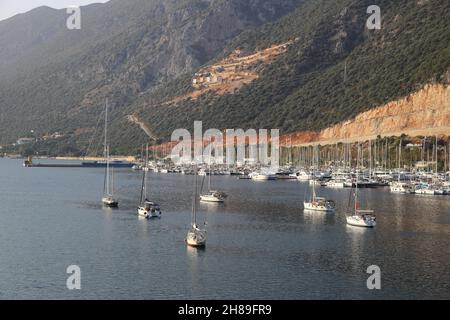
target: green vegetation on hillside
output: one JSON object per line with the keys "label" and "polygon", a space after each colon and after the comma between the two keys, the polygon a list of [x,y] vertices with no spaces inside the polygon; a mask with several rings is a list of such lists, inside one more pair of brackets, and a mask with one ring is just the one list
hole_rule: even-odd
{"label": "green vegetation on hillside", "polygon": [[[318,130],[348,119],[359,113],[406,95],[419,89],[425,84],[436,82],[447,83],[450,60],[450,11],[447,4],[438,0],[419,3],[415,1],[377,1],[382,10],[382,30],[367,30],[365,26],[368,15],[366,11],[372,1],[353,1],[349,0],[329,1],[310,1],[278,22],[241,34],[224,50],[223,57],[238,47],[249,52],[291,39],[299,38],[287,54],[264,70],[260,79],[243,88],[237,93],[220,97],[207,95],[196,101],[186,101],[171,106],[143,103],[145,110],[142,115],[160,136],[168,139],[173,128],[191,128],[193,120],[202,120],[206,128],[279,128],[285,133],[300,130]],[[168,93],[164,98],[169,101],[172,97],[169,85],[154,96],[161,96],[161,92]],[[344,83],[345,63],[347,66],[347,75]]]}

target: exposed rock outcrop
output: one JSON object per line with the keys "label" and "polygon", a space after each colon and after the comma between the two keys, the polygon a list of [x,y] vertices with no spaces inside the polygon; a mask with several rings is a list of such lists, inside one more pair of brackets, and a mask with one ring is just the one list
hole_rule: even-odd
{"label": "exposed rock outcrop", "polygon": [[450,87],[445,85],[429,84],[422,89],[404,98],[370,110],[358,115],[353,119],[318,132],[300,132],[287,135],[282,138],[282,144],[302,145],[315,144],[333,144],[339,142],[345,142],[362,141],[371,139],[375,139],[379,136],[392,136],[404,134],[411,136],[426,135],[450,135]]}

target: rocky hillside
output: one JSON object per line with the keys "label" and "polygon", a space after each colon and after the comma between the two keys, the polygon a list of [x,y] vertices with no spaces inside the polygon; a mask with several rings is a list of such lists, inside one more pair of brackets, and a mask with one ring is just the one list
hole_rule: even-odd
{"label": "rocky hillside", "polygon": [[0,144],[8,143],[34,130],[38,136],[47,132],[62,131],[73,135],[81,129],[93,129],[106,96],[114,107],[113,119],[124,119],[125,110],[137,98],[157,85],[186,73],[190,73],[217,56],[230,41],[242,32],[278,19],[298,6],[303,0],[226,0],[132,0],[128,1],[112,0],[105,4],[82,7],[82,30],[66,30],[66,11],[42,7],[25,14],[0,22],[0,102]]}
{"label": "rocky hillside", "polygon": [[[305,130],[320,130],[352,118],[358,114],[408,95],[433,82],[447,83],[450,60],[450,30],[447,26],[450,14],[447,6],[440,1],[379,1],[384,13],[382,30],[367,30],[366,25],[367,15],[366,11],[371,1],[331,1],[310,1],[280,21],[240,34],[223,53],[227,54],[236,48],[249,52],[296,38],[296,42],[288,52],[261,72],[259,78],[235,93],[226,96],[206,95],[195,101],[180,102],[168,108],[156,102],[166,99],[186,81],[183,88],[189,88],[188,79],[173,86],[174,90],[164,89],[161,95],[154,94],[142,103],[142,118],[151,120],[157,133],[166,138],[175,127],[190,127],[194,119],[202,119],[207,127],[280,128],[284,133]],[[185,115],[174,119],[172,113]]]}
{"label": "rocky hillside", "polygon": [[450,135],[450,86],[434,84],[426,86],[422,89],[401,99],[359,114],[354,118],[318,132],[301,132],[289,134],[282,137],[280,141],[284,145],[294,145],[299,146],[313,144],[330,144],[375,140],[379,137],[408,135],[413,137],[418,136]]}

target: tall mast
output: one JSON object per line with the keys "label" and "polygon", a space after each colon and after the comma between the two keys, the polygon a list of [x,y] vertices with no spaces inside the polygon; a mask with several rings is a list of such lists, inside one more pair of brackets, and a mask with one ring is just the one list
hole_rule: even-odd
{"label": "tall mast", "polygon": [[359,154],[360,146],[358,142],[358,148],[356,166],[356,171],[355,194],[355,214],[357,214],[357,210],[358,194],[358,189],[359,169]]}
{"label": "tall mast", "polygon": [[147,172],[148,154],[148,143],[147,146],[147,150],[144,166],[142,169],[143,173],[142,184],[141,188],[140,203],[142,204],[144,200],[144,197],[147,198]]}
{"label": "tall mast", "polygon": [[148,142],[146,145],[146,158],[144,171],[145,173],[144,189],[144,193],[146,200],[147,198],[147,177],[148,171],[149,159],[148,148],[149,150]]}
{"label": "tall mast", "polygon": [[315,201],[316,199],[316,173],[315,175],[316,169],[316,164],[318,167],[318,152],[319,154],[318,148],[320,147],[316,146],[313,151],[313,162],[314,160],[313,167],[313,197],[312,201]]}
{"label": "tall mast", "polygon": [[209,173],[207,174],[209,174],[208,179],[208,192],[211,191],[211,155],[212,151],[211,146],[210,144],[209,159],[208,164],[209,168],[208,169]]}
{"label": "tall mast", "polygon": [[192,207],[192,226],[195,226],[196,224],[196,210],[197,192],[197,180],[198,172],[198,168],[196,165],[195,170],[194,185]]}
{"label": "tall mast", "polygon": [[436,173],[435,173],[436,175],[436,179],[438,176],[438,138],[436,134],[435,141],[435,159],[436,163],[435,167]]}
{"label": "tall mast", "polygon": [[110,195],[110,183],[109,160],[109,156],[108,151],[109,153],[108,146],[107,131],[108,111],[108,101],[106,98],[105,109],[105,122],[104,143],[104,157],[106,161],[106,169],[104,183],[104,192],[106,195]]}
{"label": "tall mast", "polygon": [[108,101],[106,98],[105,111],[105,124],[104,141],[104,153],[105,159],[107,156],[107,147],[108,143],[107,136],[108,131],[107,130],[108,112]]}
{"label": "tall mast", "polygon": [[109,156],[109,146],[107,146],[106,151],[107,162],[106,165],[107,169],[106,182],[106,194],[109,195],[110,195],[110,173],[109,160],[108,162]]}
{"label": "tall mast", "polygon": [[372,179],[372,140],[369,140],[369,178]]}
{"label": "tall mast", "polygon": [[111,195],[114,195],[114,167],[111,167]]}
{"label": "tall mast", "polygon": [[401,152],[402,144],[402,140],[400,137],[399,148],[399,162],[398,160],[399,165],[398,174],[398,182],[402,181],[401,180],[400,174],[401,170]]}

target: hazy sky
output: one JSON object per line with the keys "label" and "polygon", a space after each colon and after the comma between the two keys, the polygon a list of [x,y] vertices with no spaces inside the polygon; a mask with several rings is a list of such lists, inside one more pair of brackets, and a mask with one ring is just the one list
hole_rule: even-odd
{"label": "hazy sky", "polygon": [[72,5],[76,5],[80,6],[85,5],[92,3],[108,2],[110,0],[0,0],[0,20],[8,18],[16,14],[26,12],[34,8],[45,5],[51,7],[58,9],[65,8]]}

